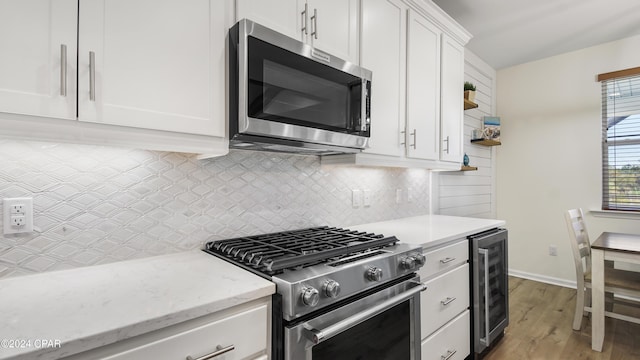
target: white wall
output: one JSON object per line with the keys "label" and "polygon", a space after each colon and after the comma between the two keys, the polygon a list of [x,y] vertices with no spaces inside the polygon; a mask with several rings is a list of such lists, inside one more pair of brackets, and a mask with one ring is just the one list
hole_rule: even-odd
{"label": "white wall", "polygon": [[[568,208],[581,207],[586,210],[598,210],[601,206],[601,88],[596,79],[597,74],[640,66],[640,35],[624,39],[497,71],[497,113],[501,118],[501,140],[503,145],[497,149],[497,217],[507,221],[509,232],[509,266],[512,271],[529,273],[562,281],[575,281],[575,273],[563,212]],[[640,218],[627,220],[597,217],[587,214],[587,225],[592,242],[603,231],[633,232],[640,233]],[[548,245],[558,245],[558,257],[548,256]]]}
{"label": "white wall", "polygon": [[480,106],[475,109],[466,110],[464,118],[464,150],[470,159],[470,166],[477,166],[479,171],[451,172],[435,173],[433,185],[439,195],[433,198],[437,204],[435,212],[444,215],[465,216],[489,218],[496,218],[495,165],[495,148],[478,145],[470,143],[472,129],[480,129],[483,117],[495,115],[495,97],[496,71],[470,51],[465,50],[465,81],[469,81],[476,85],[476,97],[475,101]]}

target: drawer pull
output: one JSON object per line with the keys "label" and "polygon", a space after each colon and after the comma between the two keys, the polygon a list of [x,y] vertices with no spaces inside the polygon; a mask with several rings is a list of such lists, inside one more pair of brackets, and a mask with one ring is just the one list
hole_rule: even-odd
{"label": "drawer pull", "polygon": [[446,355],[442,355],[441,358],[441,360],[447,360],[451,358],[457,351],[456,350],[450,351],[452,350],[448,350]]}
{"label": "drawer pull", "polygon": [[455,297],[451,298],[452,297],[447,297],[446,299],[441,301],[441,303],[444,307],[445,306],[449,304],[455,300],[457,299]]}
{"label": "drawer pull", "polygon": [[439,261],[443,264],[445,264],[455,260],[456,258],[447,257],[447,258],[442,259]]}
{"label": "drawer pull", "polygon": [[189,356],[186,357],[186,360],[208,360],[223,354],[231,351],[235,349],[235,345],[230,345],[226,347],[223,347],[219,345],[216,347],[216,351],[204,356],[196,358]]}

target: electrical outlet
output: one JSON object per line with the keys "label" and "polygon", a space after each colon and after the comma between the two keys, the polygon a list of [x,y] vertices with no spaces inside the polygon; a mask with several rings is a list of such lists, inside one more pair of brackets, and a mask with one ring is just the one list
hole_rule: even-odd
{"label": "electrical outlet", "polygon": [[552,256],[557,256],[557,246],[553,245],[550,245],[548,249],[549,255]]}
{"label": "electrical outlet", "polygon": [[11,215],[10,220],[11,218],[11,226],[19,228],[25,225],[25,216],[23,215]]}
{"label": "electrical outlet", "polygon": [[25,208],[24,204],[14,204],[10,206],[10,210],[11,214],[24,214]]}
{"label": "electrical outlet", "polygon": [[355,208],[361,207],[363,204],[363,198],[362,191],[358,189],[353,189],[352,192],[352,206]]}
{"label": "electrical outlet", "polygon": [[7,198],[3,199],[3,230],[4,234],[28,233],[33,231],[33,199],[25,197],[23,198]]}

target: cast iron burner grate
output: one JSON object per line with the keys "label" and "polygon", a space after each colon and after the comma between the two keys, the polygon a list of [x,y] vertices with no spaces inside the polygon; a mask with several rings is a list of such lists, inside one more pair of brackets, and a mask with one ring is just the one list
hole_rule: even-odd
{"label": "cast iron burner grate", "polygon": [[281,273],[285,270],[309,266],[335,259],[343,256],[392,245],[399,241],[395,236],[386,237],[382,235],[324,226],[291,231],[244,237],[208,242],[205,247],[205,251],[226,258],[233,262],[247,266],[263,274],[272,275]]}

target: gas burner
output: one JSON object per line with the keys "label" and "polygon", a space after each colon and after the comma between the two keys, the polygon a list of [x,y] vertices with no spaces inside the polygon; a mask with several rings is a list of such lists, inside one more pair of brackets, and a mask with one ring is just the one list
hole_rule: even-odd
{"label": "gas burner", "polygon": [[205,251],[218,255],[250,268],[263,275],[271,276],[327,262],[337,261],[343,258],[364,252],[391,246],[399,241],[396,237],[387,237],[370,233],[354,231],[346,229],[325,226],[268,234],[213,241],[206,244]]}

